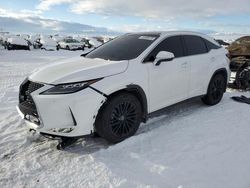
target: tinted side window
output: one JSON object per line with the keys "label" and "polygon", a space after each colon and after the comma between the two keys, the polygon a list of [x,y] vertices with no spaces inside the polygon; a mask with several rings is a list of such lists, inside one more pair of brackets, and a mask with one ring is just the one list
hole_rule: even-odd
{"label": "tinted side window", "polygon": [[200,54],[207,53],[207,49],[205,43],[202,39],[202,38],[198,36],[187,35],[185,36],[184,37],[184,38],[187,50],[187,55],[196,55]]}
{"label": "tinted side window", "polygon": [[218,49],[222,47],[220,46],[219,46],[205,39],[202,39],[205,41],[208,51],[210,51],[212,49]]}
{"label": "tinted side window", "polygon": [[152,62],[154,61],[157,54],[161,51],[165,51],[172,52],[175,56],[176,58],[184,56],[184,52],[182,44],[181,37],[179,36],[174,36],[166,39],[156,46],[152,52],[148,55],[144,61],[145,62]]}

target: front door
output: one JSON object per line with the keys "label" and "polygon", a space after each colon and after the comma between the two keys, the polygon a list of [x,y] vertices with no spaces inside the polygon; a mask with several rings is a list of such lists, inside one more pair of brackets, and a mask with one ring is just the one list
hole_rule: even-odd
{"label": "front door", "polygon": [[[150,112],[152,112],[167,106],[181,101],[187,99],[188,94],[189,72],[189,65],[184,56],[184,52],[182,42],[180,36],[173,36],[169,37],[160,43],[149,55],[145,60],[146,65],[148,70],[149,81]],[[172,52],[175,56],[174,60],[163,62],[158,66],[155,66],[153,62],[156,56],[160,51],[165,51]]]}

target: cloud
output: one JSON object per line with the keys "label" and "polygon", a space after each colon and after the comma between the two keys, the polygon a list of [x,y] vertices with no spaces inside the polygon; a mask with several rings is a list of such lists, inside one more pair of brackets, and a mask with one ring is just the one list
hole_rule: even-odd
{"label": "cloud", "polygon": [[[22,25],[24,28],[21,30],[25,29],[29,30],[26,26],[31,26],[31,25],[42,28],[43,29],[50,29],[54,31],[59,31],[63,29],[60,25],[60,22],[55,20],[47,19],[43,18],[41,15],[42,12],[40,11],[23,10],[17,11],[14,12],[14,11],[8,9],[4,9],[0,8],[0,14],[1,22],[8,20],[13,23],[15,23],[18,27],[18,25]],[[3,24],[3,27],[7,28],[10,24],[11,23],[7,23]],[[10,28],[14,28],[15,25],[12,25],[14,26]]]}
{"label": "cloud", "polygon": [[40,16],[42,12],[41,11],[37,11],[27,10],[26,9],[18,11],[19,12],[15,11],[15,12],[8,9],[4,9],[0,8],[0,16],[4,17],[19,18],[19,19],[24,18],[36,16]]}
{"label": "cloud", "polygon": [[17,11],[13,12],[13,11],[0,8],[0,30],[16,33],[25,33],[32,34],[36,33],[47,34],[58,34],[56,33],[65,34],[70,34],[93,35],[116,35],[121,34],[115,31],[108,30],[107,28],[97,27],[92,26],[78,23],[75,23],[45,18],[37,14],[32,11],[25,10]]}
{"label": "cloud", "polygon": [[47,20],[43,19],[45,20],[40,19],[39,22],[41,25],[41,27],[53,30],[54,31],[59,31],[63,30],[62,23],[61,25],[60,21],[55,20],[51,20],[45,19]]}
{"label": "cloud", "polygon": [[[238,31],[236,32],[241,32],[237,27],[238,22],[237,18],[233,20],[228,24],[230,17],[240,15],[250,15],[250,0],[195,0],[131,0],[133,1],[127,0],[41,0],[37,7],[37,11],[42,11],[45,15],[48,10],[53,11],[53,6],[57,6],[63,4],[67,4],[70,13],[82,15],[91,13],[92,14],[99,15],[103,19],[109,20],[109,22],[112,22],[112,17],[128,18],[127,22],[113,25],[108,27],[117,30],[127,32],[145,30],[168,30],[172,28],[183,29],[185,30],[189,28],[194,29],[225,30],[223,29]],[[141,24],[128,21],[135,16],[146,20],[144,24],[140,22]],[[214,24],[208,24],[211,20]],[[227,19],[215,19],[217,18],[222,18],[223,17]],[[191,23],[190,26],[186,23]],[[231,26],[226,26],[231,23]],[[246,32],[250,31],[248,28]],[[241,16],[242,19],[245,16]]]}
{"label": "cloud", "polygon": [[243,13],[250,13],[249,0],[221,0],[217,1],[205,0],[173,0],[157,0],[159,1],[151,0],[133,0],[132,2],[128,0],[41,0],[37,8],[40,10],[49,10],[53,6],[61,4],[66,3],[70,4],[70,10],[74,13],[78,14],[93,13],[105,15],[132,16],[140,16],[146,18],[166,19],[170,17],[172,18],[181,17],[207,17],[211,16],[232,14]]}
{"label": "cloud", "polygon": [[[249,24],[249,22],[245,24],[242,20],[239,24],[237,19],[227,20],[231,17],[238,14],[242,18],[246,15],[250,15],[250,11],[249,0],[221,0],[217,1],[205,0],[170,0],[133,0],[132,2],[128,0],[40,0],[35,10],[23,10],[16,12],[0,8],[0,16],[21,19],[27,23],[38,24],[44,29],[48,29],[50,28],[54,31],[63,31],[64,29],[59,22],[49,19],[45,19],[47,11],[52,11],[49,13],[53,13],[53,6],[58,6],[65,3],[68,7],[68,10],[73,14],[79,14],[79,15],[92,13],[100,16],[100,18],[104,20],[103,23],[109,23],[109,29],[121,32],[146,31],[153,30],[186,30],[190,29],[195,30],[229,31],[240,32],[250,32],[249,27],[245,29]],[[124,22],[116,23],[124,18]],[[32,18],[42,18],[42,21]],[[115,17],[114,22],[112,22],[114,15]],[[133,20],[133,17],[139,17]],[[74,28],[78,31],[78,27]],[[135,22],[139,19],[138,23]]]}
{"label": "cloud", "polygon": [[40,2],[36,8],[39,10],[44,11],[45,11],[49,10],[52,6],[59,5],[65,3],[72,3],[76,1],[77,0],[40,0]]}
{"label": "cloud", "polygon": [[15,11],[8,9],[4,9],[0,7],[0,30],[2,30],[17,33],[40,33],[51,34],[55,33],[70,34],[74,34],[97,35],[117,35],[121,33],[102,27],[97,27],[90,25],[65,21],[50,19],[43,17],[42,11],[38,11],[26,10]]}

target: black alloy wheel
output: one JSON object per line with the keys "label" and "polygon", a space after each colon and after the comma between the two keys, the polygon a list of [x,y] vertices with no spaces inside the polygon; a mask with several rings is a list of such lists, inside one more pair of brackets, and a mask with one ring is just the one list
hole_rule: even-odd
{"label": "black alloy wheel", "polygon": [[209,85],[207,93],[202,99],[203,102],[208,105],[214,105],[218,104],[221,100],[226,89],[226,81],[225,77],[221,74],[216,74],[211,80]]}
{"label": "black alloy wheel", "polygon": [[137,123],[136,116],[136,105],[126,101],[116,105],[113,110],[110,119],[110,124],[112,132],[115,136],[119,137],[123,137],[128,135],[136,124]]}
{"label": "black alloy wheel", "polygon": [[114,96],[106,102],[99,112],[97,118],[96,117],[95,129],[98,135],[113,143],[116,143],[122,141],[127,138],[135,134],[139,127],[140,123],[142,119],[142,109],[140,101],[134,95],[127,93],[121,93],[121,94]]}
{"label": "black alloy wheel", "polygon": [[219,77],[216,77],[211,84],[211,88],[212,92],[211,90],[212,99],[215,101],[219,100],[223,94],[224,92],[224,80]]}

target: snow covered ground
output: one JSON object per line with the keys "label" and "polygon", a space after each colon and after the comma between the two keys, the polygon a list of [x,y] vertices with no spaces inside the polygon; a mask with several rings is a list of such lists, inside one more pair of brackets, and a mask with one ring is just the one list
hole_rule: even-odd
{"label": "snow covered ground", "polygon": [[0,50],[0,187],[18,188],[23,187],[80,187],[89,188],[102,187],[149,188],[153,187],[172,188],[250,188],[250,105],[233,102],[230,97],[244,94],[250,98],[250,92],[228,91],[219,105],[211,107],[207,107],[198,100],[192,100],[163,110],[153,115],[146,124],[142,124],[137,134],[123,142],[112,146],[100,138],[85,138],[80,140],[73,146],[61,151],[56,149],[57,141],[48,140],[38,135],[28,132],[24,122],[20,119],[15,109],[18,101],[18,86],[34,69],[55,61],[81,54],[82,52],[61,51],[49,52],[39,50],[35,51],[6,51]]}

